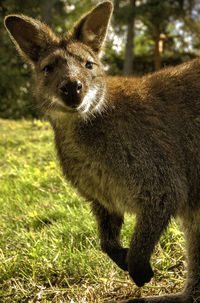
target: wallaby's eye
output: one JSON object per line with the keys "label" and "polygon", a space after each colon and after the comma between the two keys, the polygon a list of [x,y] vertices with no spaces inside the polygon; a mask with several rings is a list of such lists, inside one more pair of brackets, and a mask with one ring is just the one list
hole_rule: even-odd
{"label": "wallaby's eye", "polygon": [[89,61],[87,61],[85,65],[86,68],[92,70],[93,68],[93,63]]}
{"label": "wallaby's eye", "polygon": [[43,71],[45,77],[47,77],[49,73],[53,71],[53,66],[51,65],[47,65],[43,68],[42,72]]}

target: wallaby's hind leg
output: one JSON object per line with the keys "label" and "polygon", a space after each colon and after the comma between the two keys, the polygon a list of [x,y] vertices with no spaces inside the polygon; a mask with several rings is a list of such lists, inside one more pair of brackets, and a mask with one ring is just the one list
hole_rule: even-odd
{"label": "wallaby's hind leg", "polygon": [[114,213],[110,213],[101,205],[100,205],[98,201],[93,201],[92,204],[92,210],[97,220],[100,239],[101,243],[101,247],[104,252],[108,254],[108,255],[120,268],[124,270],[128,270],[128,265],[126,261],[128,250],[127,248],[123,248],[121,244],[120,243],[120,233],[123,222],[123,217],[118,215]]}
{"label": "wallaby's hind leg", "polygon": [[188,295],[193,297],[193,302],[200,302],[200,218],[194,218],[194,220],[192,220],[188,223],[184,225],[186,241],[187,254],[188,262],[188,269],[187,280],[185,290],[185,294],[189,294]]}

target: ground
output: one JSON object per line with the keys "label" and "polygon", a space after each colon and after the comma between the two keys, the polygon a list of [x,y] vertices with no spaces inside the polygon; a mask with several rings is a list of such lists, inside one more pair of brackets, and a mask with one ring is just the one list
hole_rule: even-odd
{"label": "ground", "polygon": [[[53,143],[53,133],[48,123],[37,120],[31,121],[22,120],[18,121],[0,120],[0,185],[0,206],[1,210],[0,223],[0,302],[12,303],[16,302],[25,303],[39,302],[93,303],[107,302],[111,299],[125,299],[131,297],[136,297],[169,293],[176,293],[182,289],[184,282],[185,272],[184,241],[177,222],[173,221],[161,239],[155,250],[152,260],[155,276],[150,283],[141,288],[136,287],[127,274],[118,269],[108,257],[100,251],[96,224],[90,212],[89,202],[85,201],[64,181],[57,161]],[[134,227],[134,218],[126,215],[122,236],[123,244],[127,246]]]}

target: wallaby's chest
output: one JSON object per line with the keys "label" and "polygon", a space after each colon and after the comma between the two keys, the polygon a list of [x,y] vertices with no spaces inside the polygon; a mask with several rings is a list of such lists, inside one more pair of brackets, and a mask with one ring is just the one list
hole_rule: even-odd
{"label": "wallaby's chest", "polygon": [[83,196],[88,200],[97,200],[112,212],[116,212],[120,214],[124,214],[124,212],[135,212],[136,204],[134,201],[134,197],[130,197],[129,191],[125,183],[122,179],[115,177],[113,173],[105,164],[101,162],[97,155],[95,159],[95,150],[94,153],[94,157],[92,157],[81,149],[74,141],[70,134],[66,134],[63,136],[56,134],[55,138],[58,155],[63,172],[63,173],[66,178],[80,193]]}

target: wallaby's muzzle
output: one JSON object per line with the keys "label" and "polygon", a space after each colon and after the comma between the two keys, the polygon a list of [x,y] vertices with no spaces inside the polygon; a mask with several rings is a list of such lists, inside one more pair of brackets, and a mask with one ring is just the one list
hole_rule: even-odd
{"label": "wallaby's muzzle", "polygon": [[63,81],[59,89],[61,96],[62,99],[65,104],[70,107],[75,108],[79,106],[82,100],[83,96],[83,85],[80,80],[76,79],[70,79]]}

